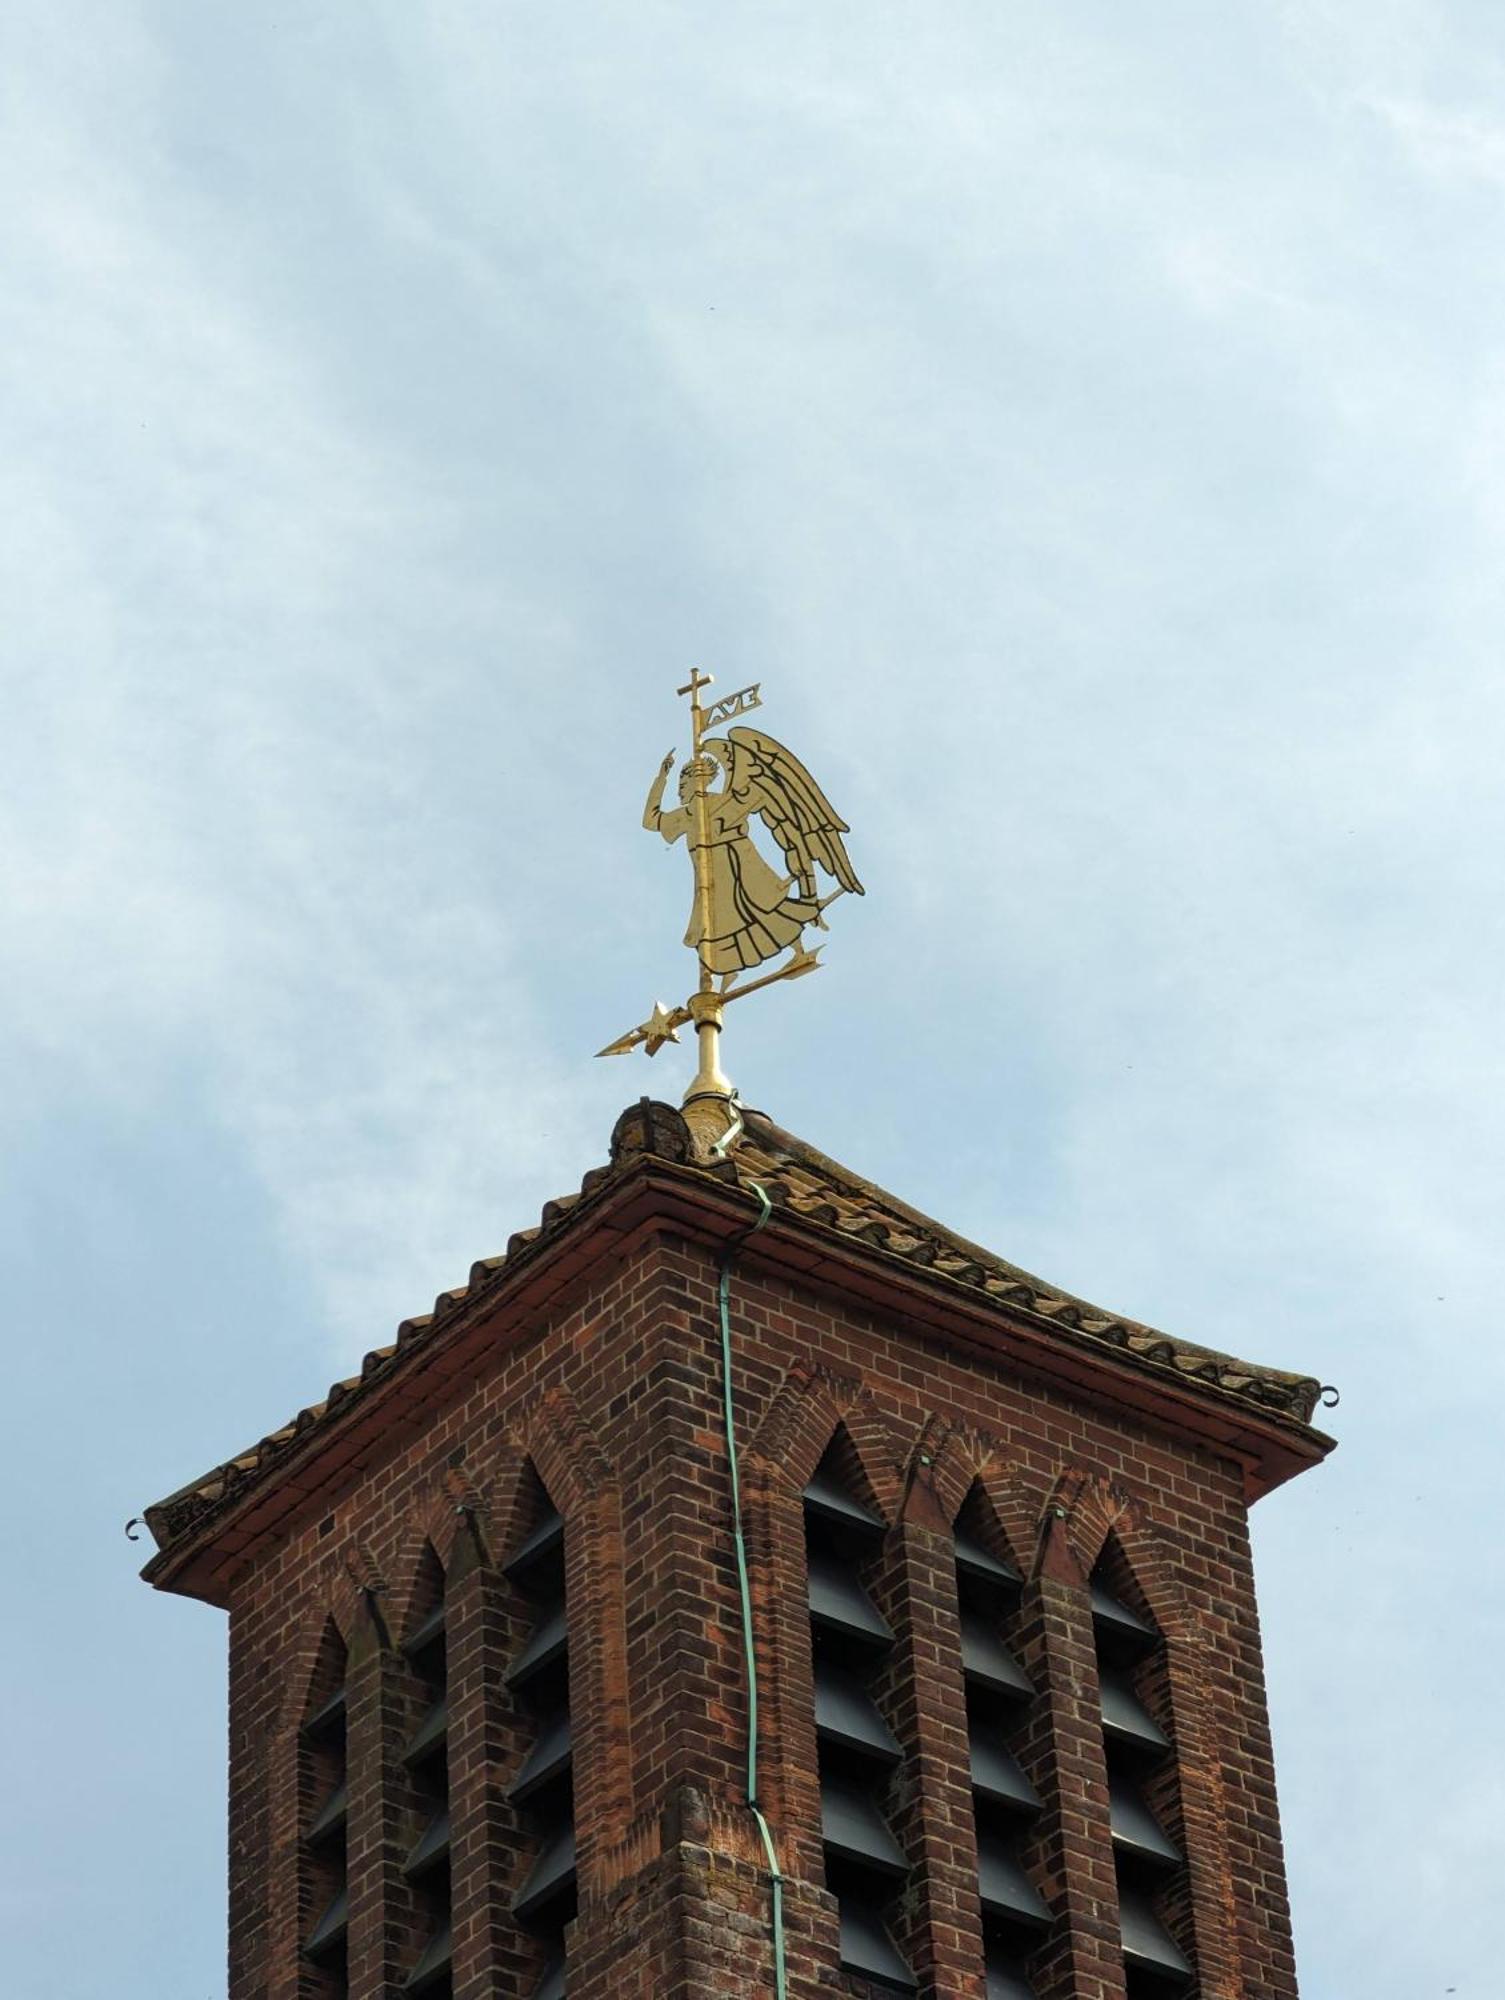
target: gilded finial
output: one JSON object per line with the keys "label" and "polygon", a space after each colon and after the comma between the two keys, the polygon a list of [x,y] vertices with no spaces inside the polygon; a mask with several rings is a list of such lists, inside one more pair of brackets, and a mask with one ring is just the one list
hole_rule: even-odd
{"label": "gilded finial", "polygon": [[[677,753],[665,755],[648,793],[641,824],[671,845],[685,839],[693,867],[694,895],[684,943],[698,956],[698,986],[682,1005],[670,1009],[657,1002],[647,1020],[598,1052],[605,1057],[642,1048],[651,1056],[693,1022],[699,1046],[699,1067],[684,1097],[686,1116],[707,1144],[716,1144],[734,1127],[734,1089],[719,1066],[724,1007],[752,992],[820,968],[819,950],[805,944],[807,928],[826,929],[825,911],[840,895],[864,893],[841,838],[849,831],[805,767],[785,746],[759,730],[735,725],[722,737],[707,733],[763,705],[758,683],[703,706],[700,696],[713,680],[696,669],[678,694],[690,697],[691,753],[680,769],[677,806],[664,811],[664,796]],[[777,842],[787,872],[781,876],[753,843],[754,820]],[[749,979],[744,974],[787,951],[788,957],[774,970]],[[821,872],[837,885],[822,895]]]}

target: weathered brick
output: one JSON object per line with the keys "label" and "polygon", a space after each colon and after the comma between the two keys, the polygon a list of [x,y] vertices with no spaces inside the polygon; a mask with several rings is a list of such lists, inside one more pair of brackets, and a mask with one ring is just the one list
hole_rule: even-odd
{"label": "weathered brick", "polygon": [[[567,1940],[569,2000],[764,2000],[771,1990],[768,1877],[745,1797],[747,1705],[721,1409],[716,1287],[724,1219],[690,1216],[691,1192],[624,1229],[522,1321],[500,1297],[488,1340],[446,1378],[438,1343],[424,1357],[445,1387],[332,1470],[300,1464],[297,1506],[271,1539],[246,1531],[223,1595],[230,1609],[230,2000],[324,2000],[332,1989],[298,1954],[325,1883],[297,1839],[319,1781],[297,1734],[335,1645],[349,1649],[351,1991],[362,2000],[395,2000],[422,1939],[424,1916],[400,1868],[424,1810],[400,1759],[420,1698],[395,1642],[408,1627],[425,1547],[447,1568],[456,2000],[528,1993],[542,1966],[539,1948],[509,1915],[532,1835],[506,1797],[533,1727],[508,1696],[503,1674],[527,1627],[500,1565],[521,1534],[534,1476],[564,1516],[581,1909]],[[1007,1635],[1041,1692],[1014,1745],[1045,1806],[1022,1854],[1057,1921],[1033,1963],[1039,2000],[1123,2000],[1087,1572],[1108,1544],[1166,1636],[1151,1705],[1169,1720],[1179,1754],[1152,1799],[1189,1856],[1174,1921],[1197,1959],[1202,2000],[1294,2000],[1293,1970],[1246,1523],[1249,1461],[1118,1395],[1122,1361],[1107,1352],[1069,1384],[924,1322],[913,1299],[854,1294],[836,1267],[816,1281],[747,1244],[732,1280],[735,1383],[760,1686],[760,1789],[785,1869],[791,2000],[865,1990],[838,1972],[835,1905],[823,1882],[800,1492],[839,1426],[860,1484],[889,1525],[878,1588],[899,1640],[879,1696],[907,1754],[893,1824],[913,1869],[901,1936],[927,1997],[982,2000],[982,1953],[951,1533],[959,1508],[976,1491],[1028,1581]]]}

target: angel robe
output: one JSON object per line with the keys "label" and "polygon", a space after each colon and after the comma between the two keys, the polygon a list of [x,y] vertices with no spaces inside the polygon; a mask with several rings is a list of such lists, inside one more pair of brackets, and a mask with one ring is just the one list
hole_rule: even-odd
{"label": "angel robe", "polygon": [[[697,895],[684,940],[714,973],[728,973],[757,965],[798,942],[805,926],[815,921],[820,911],[816,901],[791,894],[792,878],[778,876],[756,848],[745,826],[751,807],[723,793],[712,793],[707,798],[710,839],[710,935],[703,936]],[[652,822],[668,844],[685,837],[694,849],[694,821],[692,811],[684,808],[655,815]]]}

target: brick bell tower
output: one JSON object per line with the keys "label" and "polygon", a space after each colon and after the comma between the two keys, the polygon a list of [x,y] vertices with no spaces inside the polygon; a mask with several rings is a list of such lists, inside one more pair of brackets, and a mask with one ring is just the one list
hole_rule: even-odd
{"label": "brick bell tower", "polygon": [[[1248,1504],[1331,1448],[1310,1423],[1317,1382],[1236,1361],[1099,1311],[962,1240],[752,1112],[728,1158],[709,1157],[680,1112],[645,1101],[618,1120],[607,1162],[313,1406],[241,1456],[149,1510],[151,1583],[230,1611],[230,2000],[752,2000],[919,1994],[931,2000],[1289,1999],[1296,1991],[1246,1523]],[[751,1811],[749,1687],[739,1563],[745,1561],[757,1698]],[[727,1352],[738,1473],[734,1498],[726,1428]]]}
{"label": "brick bell tower", "polygon": [[[147,1511],[154,1585],[230,1612],[230,2000],[1031,2000],[1294,2000],[1296,1988],[1247,1530],[1249,1504],[1325,1455],[1315,1380],[1241,1362],[1103,1312],[966,1241],[735,1101],[717,1063],[721,1005],[738,993],[725,954],[747,965],[793,944],[783,977],[814,968],[799,933],[822,906],[736,854],[752,739],[776,794],[781,745],[734,729],[721,793],[699,719],[682,812],[661,813],[662,773],[644,821],[695,852],[698,993],[614,1046],[656,1045],[693,1020],[702,1059],[683,1112],[645,1098],[618,1118],[605,1163],[290,1424]],[[787,856],[851,871],[826,802],[797,764],[815,799]],[[718,927],[717,844],[745,909],[762,895],[760,939]],[[757,705],[756,689],[732,697],[704,721]]]}

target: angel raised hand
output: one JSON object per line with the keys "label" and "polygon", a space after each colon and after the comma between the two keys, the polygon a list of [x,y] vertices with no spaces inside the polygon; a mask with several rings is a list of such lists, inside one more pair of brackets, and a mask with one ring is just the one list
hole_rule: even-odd
{"label": "angel raised hand", "polygon": [[[706,821],[710,851],[708,921],[703,924],[698,896],[684,941],[709,971],[728,978],[800,944],[806,925],[824,926],[822,911],[837,894],[863,892],[840,836],[849,831],[799,760],[779,742],[761,732],[741,727],[702,742],[702,754],[680,770],[679,807],[664,813],[662,803],[674,755],[666,756],[647,797],[642,824],[671,844],[683,837],[695,844],[697,784],[705,785]],[[783,853],[788,873],[781,878],[755,847],[747,822],[758,816]],[[822,898],[816,869],[830,876],[838,886]]]}

